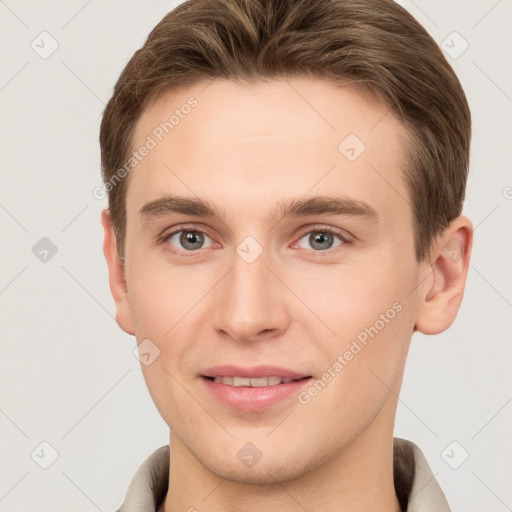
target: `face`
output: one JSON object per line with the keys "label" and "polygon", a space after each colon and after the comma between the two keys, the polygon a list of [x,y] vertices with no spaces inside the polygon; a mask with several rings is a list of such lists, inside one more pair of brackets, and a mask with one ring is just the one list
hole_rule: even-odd
{"label": "face", "polygon": [[260,483],[293,478],[321,465],[376,428],[391,433],[402,372],[418,309],[417,286],[426,270],[415,260],[411,205],[402,172],[405,160],[401,125],[386,106],[352,86],[311,79],[299,78],[248,85],[217,81],[167,93],[144,112],[136,127],[132,148],[151,147],[129,175],[125,261],[127,300],[118,307],[118,321],[152,352],[160,355],[142,370],[153,400],[175,437],[205,468],[222,477]]}

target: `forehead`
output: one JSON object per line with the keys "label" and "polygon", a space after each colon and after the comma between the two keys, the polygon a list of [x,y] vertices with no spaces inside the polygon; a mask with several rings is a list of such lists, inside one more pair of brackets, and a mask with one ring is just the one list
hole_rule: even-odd
{"label": "forehead", "polygon": [[194,195],[223,206],[224,211],[253,216],[270,209],[283,198],[338,193],[373,204],[385,217],[392,210],[411,211],[402,174],[404,160],[403,127],[387,106],[356,85],[343,85],[324,80],[301,78],[290,78],[250,84],[216,80],[165,93],[144,111],[135,128],[132,147],[135,152],[145,145],[151,148],[131,172],[128,190],[127,213],[137,211],[147,202],[166,194]]}

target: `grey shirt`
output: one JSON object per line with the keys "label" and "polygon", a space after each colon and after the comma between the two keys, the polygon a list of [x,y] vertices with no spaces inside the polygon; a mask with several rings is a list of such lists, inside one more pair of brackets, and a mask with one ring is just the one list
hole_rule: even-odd
{"label": "grey shirt", "polygon": [[[451,512],[444,494],[436,480],[421,450],[412,442],[398,438],[394,438],[394,481],[396,493],[403,512]],[[167,493],[170,461],[169,446],[162,446],[146,459],[136,472],[130,484],[124,501],[121,507],[117,512],[156,512]]]}

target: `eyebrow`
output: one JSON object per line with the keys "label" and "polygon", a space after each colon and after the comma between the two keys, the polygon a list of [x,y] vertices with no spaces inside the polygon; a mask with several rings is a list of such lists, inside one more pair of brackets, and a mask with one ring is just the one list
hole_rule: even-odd
{"label": "eyebrow", "polygon": [[[376,210],[365,202],[342,196],[315,196],[315,197],[285,200],[277,205],[271,212],[271,216],[274,220],[279,221],[286,217],[300,217],[329,214],[361,217],[377,223],[379,222],[379,216]],[[225,210],[208,201],[195,197],[178,196],[169,194],[145,204],[138,212],[144,222],[171,214],[179,214],[209,218],[216,217],[222,220],[225,216]]]}

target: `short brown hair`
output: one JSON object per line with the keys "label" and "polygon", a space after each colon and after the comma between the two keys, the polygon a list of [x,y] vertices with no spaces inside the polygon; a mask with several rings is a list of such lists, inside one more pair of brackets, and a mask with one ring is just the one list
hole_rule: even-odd
{"label": "short brown hair", "polygon": [[[103,181],[106,185],[129,158],[135,125],[145,108],[164,92],[205,80],[220,79],[255,81],[267,79],[300,76],[356,81],[366,85],[388,104],[406,128],[408,161],[404,173],[412,202],[416,257],[420,261],[427,257],[433,241],[462,211],[468,170],[471,132],[471,117],[465,94],[458,79],[435,42],[422,26],[404,9],[392,0],[187,0],[165,16],[151,32],[144,44],[131,58],[116,83],[113,94],[105,109],[101,125],[100,140]],[[119,254],[123,262],[126,225],[126,194],[129,176],[107,189],[108,197]]]}

